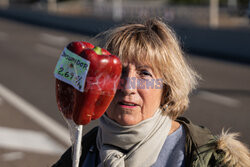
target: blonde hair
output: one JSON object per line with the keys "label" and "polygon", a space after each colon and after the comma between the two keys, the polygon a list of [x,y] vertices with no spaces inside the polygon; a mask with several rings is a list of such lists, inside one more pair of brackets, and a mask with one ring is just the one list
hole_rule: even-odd
{"label": "blonde hair", "polygon": [[105,43],[105,48],[113,54],[117,55],[121,60],[123,62],[145,63],[151,67],[154,73],[161,77],[164,85],[161,106],[165,113],[174,119],[181,114],[187,109],[189,102],[189,93],[194,89],[197,84],[197,79],[198,75],[192,70],[185,60],[177,39],[173,31],[168,26],[158,19],[151,19],[142,24],[128,24],[115,28],[108,32],[108,37]]}

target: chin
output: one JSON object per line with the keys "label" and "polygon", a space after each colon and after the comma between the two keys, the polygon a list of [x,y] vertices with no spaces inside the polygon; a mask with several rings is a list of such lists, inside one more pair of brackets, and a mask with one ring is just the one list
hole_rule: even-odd
{"label": "chin", "polygon": [[124,126],[129,126],[138,124],[140,121],[136,119],[135,120],[133,116],[131,119],[131,116],[123,116],[123,117],[117,120],[116,122],[121,125]]}

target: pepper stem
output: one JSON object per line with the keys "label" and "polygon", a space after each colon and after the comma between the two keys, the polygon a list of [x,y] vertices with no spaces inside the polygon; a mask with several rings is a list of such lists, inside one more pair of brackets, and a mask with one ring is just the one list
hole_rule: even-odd
{"label": "pepper stem", "polygon": [[102,49],[100,47],[96,46],[93,50],[97,53],[95,54],[102,55]]}

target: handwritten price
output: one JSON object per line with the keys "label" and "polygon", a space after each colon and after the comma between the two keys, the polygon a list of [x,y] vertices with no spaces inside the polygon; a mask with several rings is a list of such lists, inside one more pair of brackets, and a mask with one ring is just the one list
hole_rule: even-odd
{"label": "handwritten price", "polygon": [[58,61],[56,67],[54,71],[54,74],[55,78],[68,84],[72,86],[76,89],[83,93],[84,90],[86,77],[87,75],[90,63],[89,61],[77,55],[66,48],[65,48]]}
{"label": "handwritten price", "polygon": [[82,80],[82,76],[77,75],[73,72],[70,72],[66,70],[62,67],[60,67],[58,71],[58,74],[61,75],[61,76],[66,78],[71,81],[73,80],[73,83],[74,81],[80,90],[82,88],[81,81]]}

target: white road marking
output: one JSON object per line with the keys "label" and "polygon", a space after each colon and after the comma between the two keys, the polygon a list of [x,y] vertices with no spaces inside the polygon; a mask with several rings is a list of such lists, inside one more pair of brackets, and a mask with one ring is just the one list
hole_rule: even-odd
{"label": "white road marking", "polygon": [[1,155],[1,159],[4,161],[13,161],[21,159],[23,159],[24,155],[24,153],[22,152],[8,152],[10,153],[5,153]]}
{"label": "white road marking", "polygon": [[7,39],[9,35],[5,32],[0,31],[0,41],[3,41]]}
{"label": "white road marking", "polygon": [[39,51],[48,56],[58,58],[60,55],[63,49],[61,50],[57,49],[57,48],[42,44],[39,43],[35,45],[35,48]]}
{"label": "white road marking", "polygon": [[1,148],[19,150],[20,150],[39,153],[46,154],[62,154],[65,150],[65,148],[56,142],[50,137],[46,134],[42,132],[20,129],[16,129],[4,127],[0,127],[0,146]]}
{"label": "white road marking", "polygon": [[41,40],[47,44],[49,44],[53,46],[57,46],[61,47],[66,45],[67,44],[69,40],[65,37],[61,36],[58,36],[46,33],[41,33],[39,37],[40,37]]}
{"label": "white road marking", "polygon": [[202,98],[202,99],[217,103],[230,107],[236,107],[240,105],[240,101],[237,100],[232,98],[217,94],[206,91],[201,91],[198,93],[198,97]]}
{"label": "white road marking", "polygon": [[31,104],[27,102],[23,99],[10,90],[5,87],[1,84],[0,85],[0,95],[8,102],[15,107],[24,114],[31,119],[41,126],[67,145],[71,145],[70,138],[70,136],[68,130],[64,127],[48,116]]}

